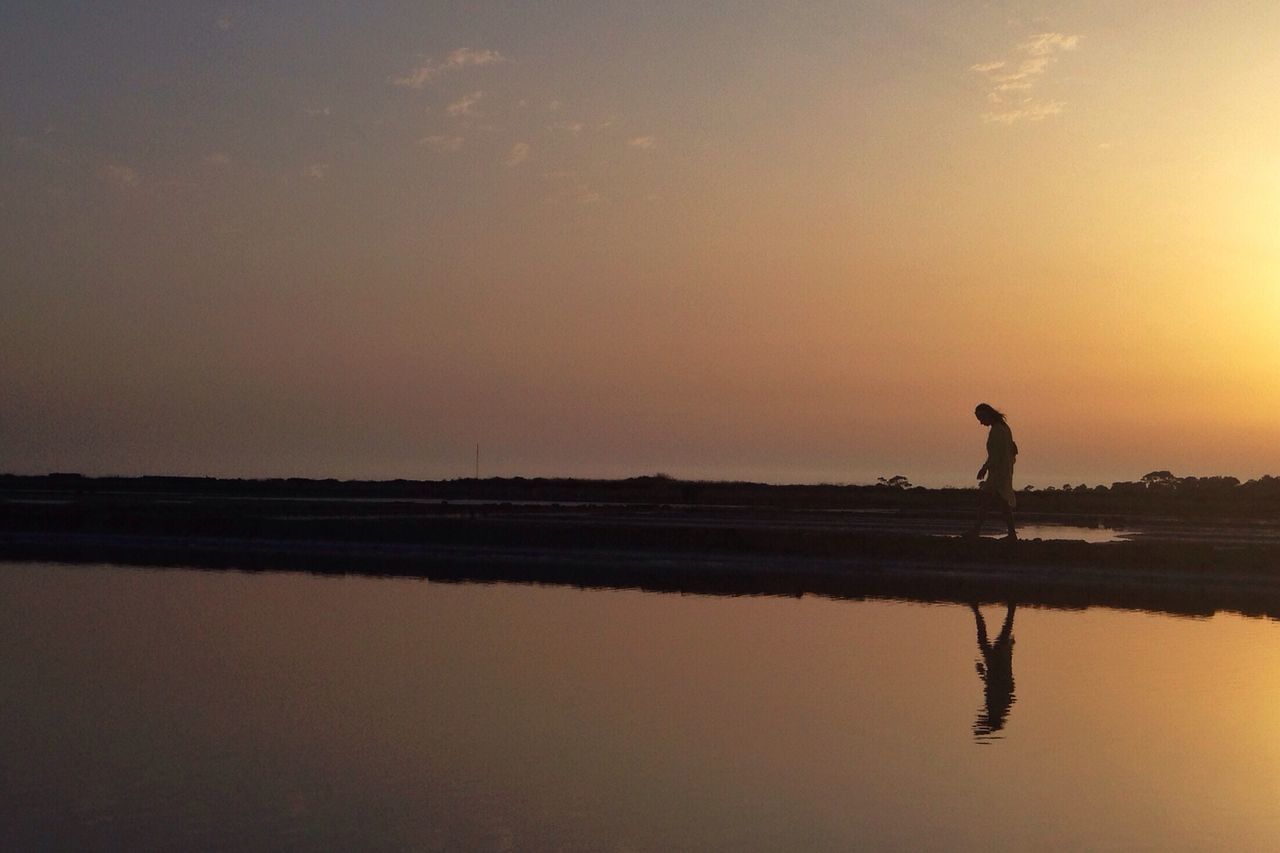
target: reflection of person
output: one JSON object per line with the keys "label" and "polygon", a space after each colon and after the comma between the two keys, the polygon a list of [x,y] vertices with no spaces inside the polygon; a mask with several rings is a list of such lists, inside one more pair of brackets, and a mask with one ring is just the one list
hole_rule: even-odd
{"label": "reflection of person", "polygon": [[989,508],[993,505],[998,507],[1006,523],[1008,540],[1017,539],[1013,518],[1016,497],[1012,483],[1013,468],[1018,450],[1004,415],[988,404],[983,402],[975,408],[975,415],[979,422],[990,428],[986,442],[987,459],[976,476],[980,481],[977,519],[971,535],[980,535]]}
{"label": "reflection of person", "polygon": [[974,738],[985,739],[1002,729],[1014,700],[1014,683],[1012,667],[1014,604],[1009,602],[1001,631],[994,642],[989,642],[985,620],[977,605],[971,605],[977,627],[977,640],[982,659],[974,664],[984,683],[984,707],[980,709],[973,726]]}

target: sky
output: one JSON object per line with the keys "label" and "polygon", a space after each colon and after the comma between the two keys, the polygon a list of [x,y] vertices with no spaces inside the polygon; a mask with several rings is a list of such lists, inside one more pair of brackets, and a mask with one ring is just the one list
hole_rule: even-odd
{"label": "sky", "polygon": [[898,473],[924,485],[971,484],[986,454],[972,407],[985,400],[1005,412],[1021,450],[1014,484],[1113,483],[1159,469],[1200,476],[1280,474],[1280,50],[1280,4],[1269,2],[552,2],[65,3],[0,1],[0,472],[433,479],[472,476],[479,444],[482,476],[637,476],[855,484]]}

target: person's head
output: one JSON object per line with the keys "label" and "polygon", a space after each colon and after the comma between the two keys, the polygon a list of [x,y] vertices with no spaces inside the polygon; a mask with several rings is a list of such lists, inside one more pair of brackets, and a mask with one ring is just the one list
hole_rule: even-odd
{"label": "person's head", "polygon": [[987,403],[980,403],[974,410],[975,416],[980,423],[986,426],[990,426],[998,422],[1003,422],[1006,416]]}

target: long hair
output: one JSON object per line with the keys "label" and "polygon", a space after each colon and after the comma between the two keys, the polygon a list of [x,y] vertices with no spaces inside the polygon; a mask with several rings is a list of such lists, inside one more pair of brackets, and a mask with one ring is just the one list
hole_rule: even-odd
{"label": "long hair", "polygon": [[985,414],[997,419],[1001,422],[1005,422],[1006,418],[1004,414],[986,402],[978,404],[975,409],[975,414]]}

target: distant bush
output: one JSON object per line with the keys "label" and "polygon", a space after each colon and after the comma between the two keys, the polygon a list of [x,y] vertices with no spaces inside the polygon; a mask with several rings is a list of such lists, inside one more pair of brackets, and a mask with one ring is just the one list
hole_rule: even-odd
{"label": "distant bush", "polygon": [[898,474],[888,478],[882,477],[877,478],[877,484],[881,486],[885,486],[898,489],[909,489],[913,487],[906,476]]}

